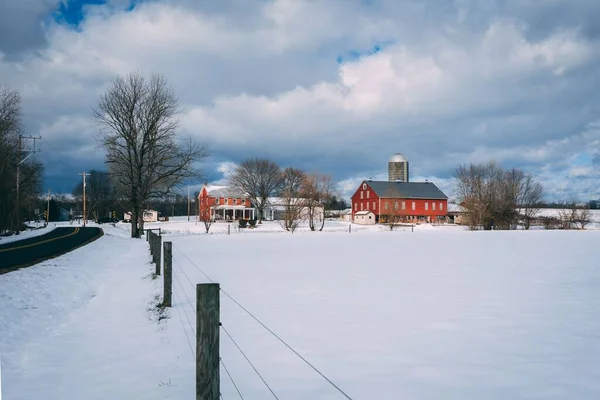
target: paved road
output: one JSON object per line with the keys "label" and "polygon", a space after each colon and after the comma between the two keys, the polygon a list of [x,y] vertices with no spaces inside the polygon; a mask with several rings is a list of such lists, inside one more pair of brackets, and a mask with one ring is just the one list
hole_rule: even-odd
{"label": "paved road", "polygon": [[9,243],[0,246],[0,274],[22,267],[29,266],[42,261],[64,254],[92,241],[102,236],[103,232],[102,229],[95,227],[60,227],[44,235]]}

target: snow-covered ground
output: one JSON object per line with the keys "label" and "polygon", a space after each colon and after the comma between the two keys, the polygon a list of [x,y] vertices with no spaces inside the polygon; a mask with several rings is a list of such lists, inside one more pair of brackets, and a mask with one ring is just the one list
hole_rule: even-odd
{"label": "snow-covered ground", "polygon": [[30,222],[28,225],[30,229],[23,231],[18,235],[4,236],[0,236],[0,245],[3,244],[26,239],[46,234],[55,229],[56,225],[55,223],[50,223],[45,228],[43,223]]}
{"label": "snow-covered ground", "polygon": [[[254,230],[227,234],[227,224],[214,224],[210,235],[202,234],[202,224],[174,221],[155,225],[163,227],[174,246],[174,306],[162,322],[150,308],[161,289],[162,279],[152,280],[146,241],[127,238],[128,224],[103,225],[105,236],[87,246],[42,264],[0,276],[0,347],[3,399],[194,399],[194,325],[195,283],[207,282],[206,274],[354,399],[600,399],[600,260],[597,256],[598,231],[530,231],[468,232],[459,227],[422,225],[392,232],[376,227],[353,227],[350,234],[345,223],[332,224],[323,232],[278,233],[278,225],[266,223]],[[341,395],[225,295],[221,295],[221,321],[280,399],[343,399]],[[220,354],[245,399],[274,398],[223,331]],[[221,384],[224,399],[240,397],[222,369]]]}

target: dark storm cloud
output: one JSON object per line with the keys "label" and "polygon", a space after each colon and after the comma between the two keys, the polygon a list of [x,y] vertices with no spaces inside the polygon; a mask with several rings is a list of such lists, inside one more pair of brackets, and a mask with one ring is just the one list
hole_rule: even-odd
{"label": "dark storm cloud", "polygon": [[59,0],[0,0],[0,52],[5,53],[8,58],[15,58],[27,51],[41,48],[46,44],[43,23],[48,21],[49,15],[59,2]]}

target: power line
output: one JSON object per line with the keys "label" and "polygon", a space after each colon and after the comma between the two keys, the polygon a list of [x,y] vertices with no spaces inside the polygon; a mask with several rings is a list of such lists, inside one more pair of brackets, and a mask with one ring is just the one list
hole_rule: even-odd
{"label": "power line", "polygon": [[278,400],[278,398],[271,388],[246,355],[229,333],[221,323],[221,327],[223,330],[238,349],[250,365],[272,394],[275,398],[276,399]]}
{"label": "power line", "polygon": [[[243,400],[243,397],[241,393],[232,376],[227,368],[224,363],[221,357],[219,359],[222,365],[230,379],[234,386],[241,399]],[[223,397],[221,393],[221,398]]]}

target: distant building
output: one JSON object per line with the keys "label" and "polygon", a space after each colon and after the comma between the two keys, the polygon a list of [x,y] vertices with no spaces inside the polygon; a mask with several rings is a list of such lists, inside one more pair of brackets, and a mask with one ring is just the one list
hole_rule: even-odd
{"label": "distant building", "polygon": [[356,217],[358,212],[369,211],[374,214],[376,222],[384,222],[393,216],[397,222],[426,222],[445,221],[447,213],[447,205],[448,197],[434,184],[430,182],[418,182],[378,181],[364,180],[351,198],[353,221],[357,221]]}
{"label": "distant building", "polygon": [[[306,199],[301,198],[287,199],[279,197],[269,197],[265,203],[264,212],[264,218],[267,220],[285,220],[286,209],[289,210],[289,207],[297,207],[298,211],[297,215],[299,220],[308,220],[310,215],[310,208],[304,205],[307,203]],[[314,220],[321,221],[324,217],[324,206],[320,205],[313,206],[312,212]]]}
{"label": "distant building", "polygon": [[[158,217],[158,211],[154,210],[143,210],[142,215],[143,221],[146,222],[157,222],[159,218]],[[128,221],[127,222],[131,221],[132,214],[131,212],[128,212],[124,213],[124,221]]]}
{"label": "distant building", "polygon": [[204,220],[208,218],[211,220],[227,220],[254,219],[256,214],[254,209],[251,205],[251,200],[247,195],[240,193],[229,187],[225,186],[214,186],[204,185],[198,194],[199,219]]}
{"label": "distant building", "polygon": [[359,211],[355,213],[354,217],[354,221],[356,224],[365,225],[374,225],[376,222],[376,217],[374,213],[370,211]]}
{"label": "distant building", "polygon": [[409,182],[409,163],[407,159],[404,155],[400,153],[396,153],[389,159],[388,166],[388,181],[393,182],[397,181],[404,182]]}

